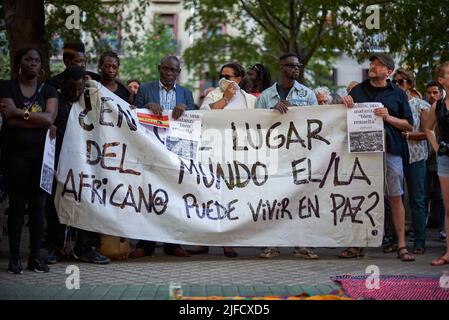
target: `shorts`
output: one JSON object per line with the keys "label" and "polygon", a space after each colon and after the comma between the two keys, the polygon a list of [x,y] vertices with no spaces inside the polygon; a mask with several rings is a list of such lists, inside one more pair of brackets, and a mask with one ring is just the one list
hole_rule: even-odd
{"label": "shorts", "polygon": [[386,152],[386,192],[387,196],[391,197],[402,196],[404,193],[404,178],[403,161],[401,156],[394,155]]}
{"label": "shorts", "polygon": [[449,156],[443,155],[439,155],[437,158],[437,168],[438,176],[447,177],[449,177]]}

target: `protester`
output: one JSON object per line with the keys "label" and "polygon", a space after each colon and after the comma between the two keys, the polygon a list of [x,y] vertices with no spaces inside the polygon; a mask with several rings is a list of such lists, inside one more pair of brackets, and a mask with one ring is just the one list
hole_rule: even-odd
{"label": "protester", "polygon": [[248,68],[247,74],[247,79],[251,82],[252,86],[251,90],[249,91],[244,88],[245,91],[257,97],[259,97],[262,92],[271,86],[271,77],[268,68],[262,64],[257,63]]}
{"label": "protester", "polygon": [[229,63],[224,65],[223,65],[220,71],[220,79],[219,87],[216,88],[205,97],[199,109],[207,110],[212,109],[254,109],[256,101],[256,97],[248,93],[239,87],[240,83],[245,76],[245,70],[239,63]]}
{"label": "protester", "polygon": [[399,67],[393,76],[393,83],[397,85],[406,92],[413,117],[414,128],[412,132],[407,131],[403,131],[402,135],[406,138],[409,152],[409,161],[404,164],[404,172],[407,184],[408,196],[411,209],[414,234],[414,254],[421,254],[425,253],[425,241],[426,235],[425,231],[427,214],[428,208],[426,204],[426,179],[427,173],[426,162],[428,155],[428,148],[425,133],[420,129],[423,112],[429,109],[430,105],[425,101],[413,96],[411,90],[413,89],[415,80],[412,72]]}
{"label": "protester", "polygon": [[[237,110],[254,109],[256,98],[239,87],[242,80],[245,76],[245,70],[240,64],[233,62],[235,63],[228,63],[222,66],[220,72],[220,78],[219,87],[210,92],[204,99],[200,109],[206,109],[218,110],[223,109],[230,110],[228,109]],[[237,257],[238,253],[231,247],[223,247],[224,253],[225,256],[230,258]],[[203,246],[201,247],[197,247],[189,251],[192,254],[208,253],[208,248]]]}
{"label": "protester", "polygon": [[[76,65],[86,70],[86,64],[85,47],[82,42],[65,42],[63,49],[63,62],[66,67]],[[63,72],[49,79],[47,83],[51,85],[57,89],[60,89],[63,79]],[[100,81],[101,77],[97,74],[93,72],[86,71],[86,79]]]}
{"label": "protester", "polygon": [[40,180],[46,134],[57,114],[57,92],[53,87],[42,83],[42,55],[36,47],[27,47],[17,51],[13,58],[14,78],[3,85],[0,94],[0,111],[3,117],[3,122],[1,134],[2,166],[5,175],[6,189],[9,196],[8,226],[9,240],[9,259],[8,272],[16,274],[22,274],[22,267],[20,253],[20,245],[25,212],[28,203],[30,235],[30,252],[27,269],[37,272],[49,272],[49,268],[40,256],[41,241],[44,227],[46,192],[40,188]]}
{"label": "protester", "polygon": [[98,67],[100,72],[101,80],[100,79],[101,84],[105,86],[109,90],[113,93],[129,103],[132,104],[134,100],[134,95],[130,89],[125,85],[117,78],[119,70],[120,64],[120,60],[118,56],[115,52],[111,51],[107,51],[100,56]]}
{"label": "protester", "polygon": [[[429,155],[427,165],[428,172],[426,181],[427,191],[426,193],[427,197],[427,207],[429,207],[429,202],[432,201],[430,208],[435,209],[429,213],[436,211],[436,218],[438,222],[439,234],[439,239],[445,242],[447,237],[444,226],[444,207],[443,198],[441,192],[441,188],[437,171],[437,156],[429,142],[428,145],[428,151]],[[426,92],[427,100],[431,105],[440,100],[443,96],[443,89],[434,81],[430,81],[426,86]]]}
{"label": "protester", "polygon": [[297,106],[308,106],[319,105],[315,95],[312,90],[308,88],[296,81],[299,76],[299,72],[302,65],[296,55],[291,53],[283,54],[279,59],[280,71],[280,77],[279,81],[264,91],[263,91],[256,104],[256,108],[265,109],[275,109],[282,113],[286,113],[288,111],[288,107]]}
{"label": "protester", "polygon": [[[185,111],[194,109],[193,96],[191,91],[177,84],[176,81],[181,71],[179,59],[175,56],[165,56],[160,62],[158,66],[159,76],[159,80],[141,85],[138,90],[135,101],[137,108],[147,108],[157,115],[162,115],[162,111],[172,111],[172,115],[175,120],[182,116]],[[137,244],[136,248],[130,255],[131,258],[139,258],[146,255],[150,256],[154,253],[156,242],[141,240]],[[173,244],[165,243],[163,250],[166,255],[171,255],[181,257],[188,257],[191,255],[183,249],[179,244]]]}
{"label": "protester", "polygon": [[[428,113],[426,113],[425,124],[425,129],[427,137],[433,148],[437,152],[438,174],[440,181],[441,189],[443,197],[445,210],[445,230],[447,234],[449,230],[449,97],[447,94],[446,97],[439,100],[433,104]],[[449,92],[449,61],[448,61],[437,67],[435,72],[436,82],[443,87],[446,92]],[[446,252],[440,257],[431,262],[431,266],[437,266],[449,264],[449,238],[446,236]],[[433,129],[437,124],[438,138],[436,138]]]}
{"label": "protester", "polygon": [[328,87],[324,86],[320,87],[318,87],[314,89],[314,92],[315,94],[319,105],[327,105],[332,103],[332,96],[330,91]]}
{"label": "protester", "polygon": [[[278,82],[264,91],[257,101],[256,108],[267,109],[275,109],[282,113],[287,113],[289,107],[300,106],[317,106],[318,102],[313,91],[296,81],[299,76],[299,72],[302,65],[299,59],[295,54],[289,53],[283,55],[279,58],[280,78]],[[308,248],[295,247],[293,254],[295,256],[310,259],[317,259],[318,255]],[[261,252],[260,257],[265,258],[273,258],[280,255],[280,251],[274,247],[267,247]]]}
{"label": "protester", "polygon": [[[47,210],[48,240],[47,238],[48,254],[46,260],[47,264],[55,264],[59,260],[71,257],[65,257],[64,254],[69,253],[81,261],[98,264],[109,264],[109,259],[98,252],[98,248],[100,245],[100,234],[84,230],[79,230],[75,228],[66,229],[59,221],[54,202],[56,193],[56,180],[53,184],[52,193],[47,202]],[[52,127],[52,135],[56,137],[55,160],[55,168],[57,168],[65,132],[71,109],[73,103],[77,102],[83,93],[85,86],[85,77],[86,73],[84,69],[75,65],[68,67],[64,70],[60,93],[58,93],[58,114]],[[70,235],[76,239],[74,248],[64,248],[64,240]]]}
{"label": "protester", "polygon": [[427,100],[429,103],[431,105],[439,100],[443,97],[443,91],[442,87],[438,85],[436,81],[430,81],[426,86],[426,92]]}
{"label": "protester", "polygon": [[[413,130],[413,116],[408,101],[406,93],[388,79],[395,67],[393,59],[389,56],[385,54],[373,54],[369,60],[371,61],[367,80],[356,86],[351,90],[349,95],[342,98],[344,104],[348,107],[352,107],[356,101],[357,103],[372,102],[381,102],[385,107],[375,109],[374,114],[383,118],[386,137],[386,183],[388,200],[391,207],[393,221],[398,239],[398,247],[397,254],[401,261],[414,261],[415,257],[409,253],[406,247],[405,232],[405,211],[402,196],[404,192],[403,184],[404,176],[403,163],[408,163],[408,155],[407,144],[401,132]],[[348,248],[340,254],[339,258],[355,258],[363,255],[363,248]]]}

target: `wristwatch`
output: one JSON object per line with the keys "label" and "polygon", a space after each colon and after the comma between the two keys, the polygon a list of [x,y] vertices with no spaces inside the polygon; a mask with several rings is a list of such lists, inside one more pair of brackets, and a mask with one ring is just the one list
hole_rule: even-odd
{"label": "wristwatch", "polygon": [[25,110],[23,114],[23,119],[25,120],[29,120],[30,116],[30,112],[27,110]]}

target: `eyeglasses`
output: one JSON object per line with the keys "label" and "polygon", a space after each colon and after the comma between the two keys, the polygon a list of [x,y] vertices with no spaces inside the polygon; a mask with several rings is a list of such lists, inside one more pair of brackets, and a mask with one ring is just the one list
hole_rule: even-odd
{"label": "eyeglasses", "polygon": [[402,85],[407,82],[411,82],[407,79],[399,79],[397,80],[393,80],[392,83]]}
{"label": "eyeglasses", "polygon": [[236,76],[228,75],[220,75],[220,78],[225,78],[226,80],[230,80],[232,78]]}
{"label": "eyeglasses", "polygon": [[261,67],[258,65],[256,64],[252,66],[251,65],[250,69],[254,69],[259,72],[261,71]]}
{"label": "eyeglasses", "polygon": [[299,69],[304,65],[300,63],[298,64],[283,64],[281,65],[289,68],[297,68]]}

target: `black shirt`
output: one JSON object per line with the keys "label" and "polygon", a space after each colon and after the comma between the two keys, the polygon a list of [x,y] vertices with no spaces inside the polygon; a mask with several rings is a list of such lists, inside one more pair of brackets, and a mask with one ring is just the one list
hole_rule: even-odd
{"label": "black shirt", "polygon": [[286,100],[287,97],[292,87],[286,88],[287,89],[282,88],[279,84],[276,84],[277,91],[279,95],[281,100]]}
{"label": "black shirt", "polygon": [[57,168],[58,164],[59,157],[62,146],[64,136],[72,104],[67,101],[62,94],[58,92],[58,113],[54,123],[57,129],[56,134],[55,162],[55,168]]}
{"label": "black shirt", "polygon": [[386,90],[387,90],[388,86],[382,87],[376,87],[372,86],[371,82],[368,81],[366,84],[365,90],[371,101],[375,101],[375,99],[378,95]]}
{"label": "black shirt", "polygon": [[115,95],[119,96],[119,97],[127,102],[129,102],[129,100],[131,93],[128,89],[124,87],[121,83],[117,82],[117,90],[113,92]]}
{"label": "black shirt", "polygon": [[[0,137],[2,150],[5,154],[11,152],[24,157],[42,159],[47,130],[43,128],[28,128],[12,127],[8,125],[6,121],[3,121]],[[0,90],[0,98],[11,98],[14,102],[15,106],[20,109],[26,109],[31,103],[35,106],[30,108],[29,112],[44,112],[46,108],[46,103],[49,98],[57,98],[57,92],[53,87],[46,84],[39,85],[32,97],[25,97],[22,93],[19,86],[18,80],[10,80],[4,82]]]}
{"label": "black shirt", "polygon": [[439,139],[445,142],[445,143],[449,143],[449,111],[446,106],[445,102],[445,98],[443,98],[437,102],[435,112],[436,117],[438,125],[439,135]]}

